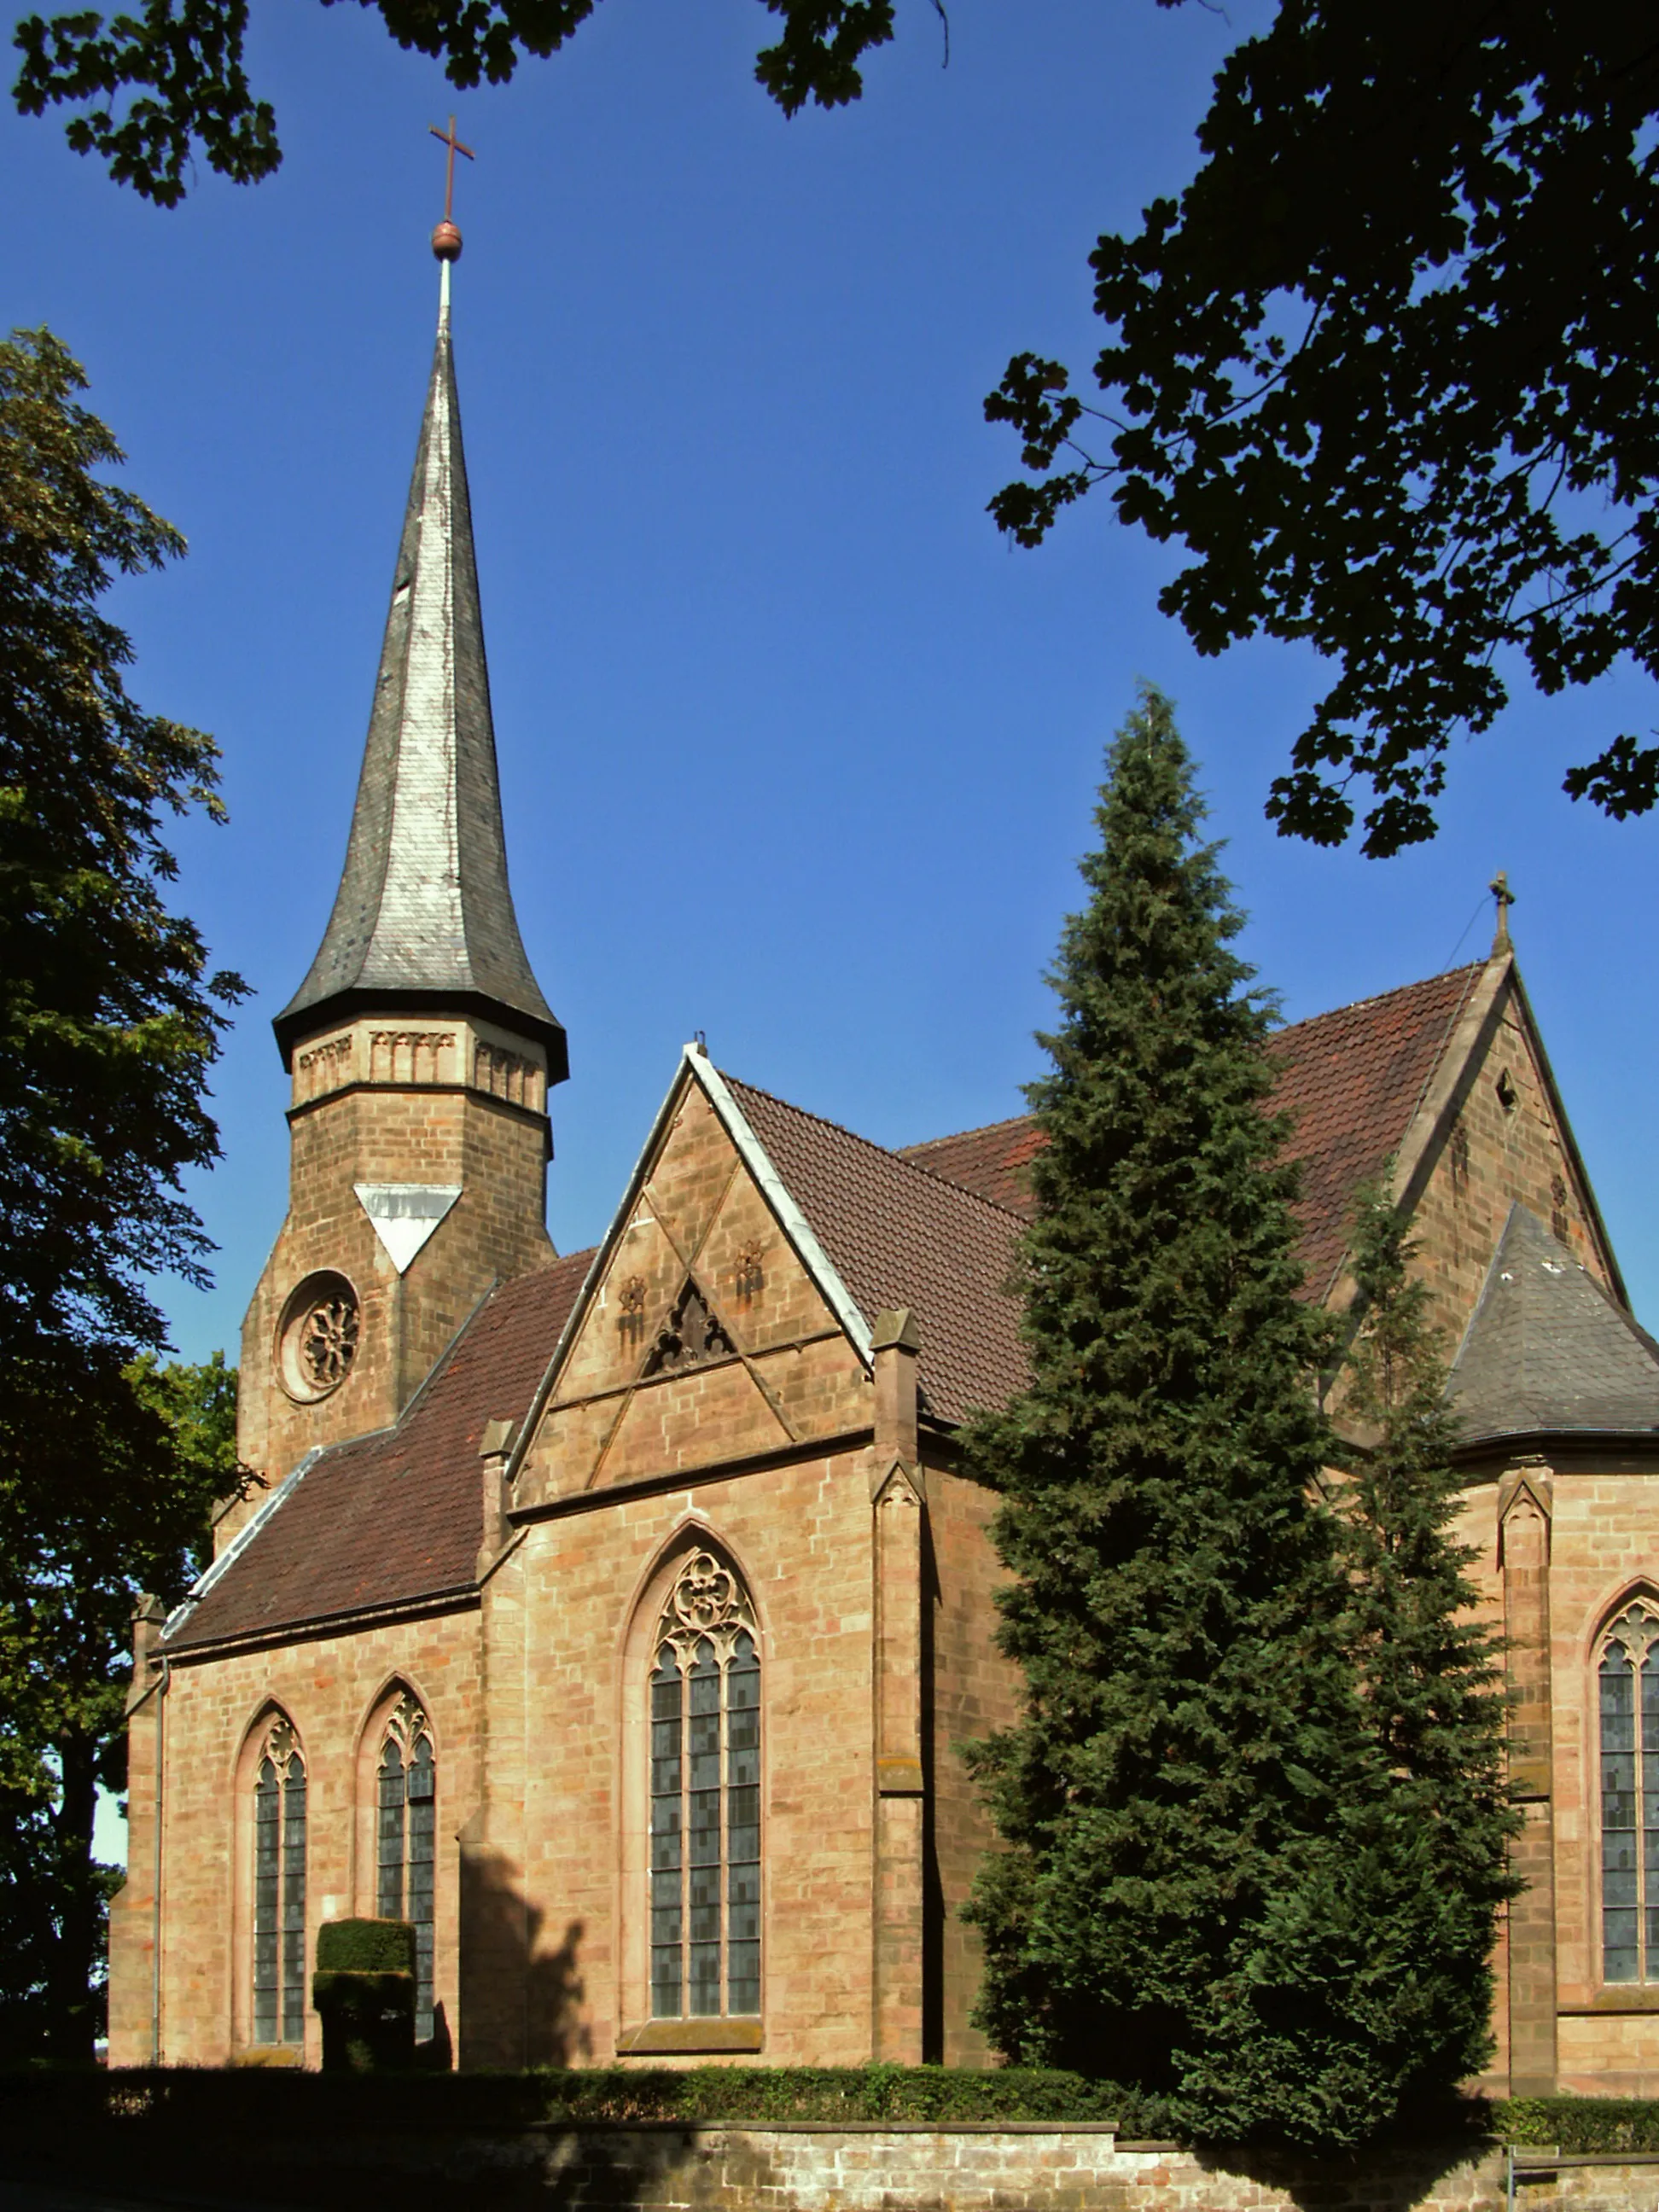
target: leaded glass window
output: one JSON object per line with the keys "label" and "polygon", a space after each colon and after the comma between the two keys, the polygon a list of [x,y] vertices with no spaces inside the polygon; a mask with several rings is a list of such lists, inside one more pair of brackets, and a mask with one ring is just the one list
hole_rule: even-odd
{"label": "leaded glass window", "polygon": [[1615,1622],[1606,1640],[1599,1669],[1603,1979],[1608,1984],[1659,1980],[1659,1611],[1638,1601]]}
{"label": "leaded glass window", "polygon": [[256,1771],[254,1792],[253,1972],[253,2041],[261,2045],[303,2043],[306,2002],[306,1929],[307,1780],[303,1759],[290,1723],[279,1717],[268,1729]]}
{"label": "leaded glass window", "polygon": [[735,1574],[708,1552],[689,1556],[676,1577],[659,1625],[651,1690],[651,2010],[660,2020],[758,2014],[761,2009],[760,1667],[753,1612]]}
{"label": "leaded glass window", "polygon": [[410,1920],[416,1931],[416,2039],[428,2040],[434,2031],[434,1943],[435,1848],[435,1768],[433,1747],[425,1716],[416,1700],[405,1692],[387,1723],[378,1772],[376,1913],[380,1917]]}

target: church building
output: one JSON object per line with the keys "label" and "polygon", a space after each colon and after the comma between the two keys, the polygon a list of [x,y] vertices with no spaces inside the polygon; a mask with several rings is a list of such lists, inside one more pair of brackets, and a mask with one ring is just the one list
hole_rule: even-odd
{"label": "church building", "polygon": [[[130,1872],[111,1913],[111,2063],[317,2064],[321,2040],[308,1990],[321,1923],[360,1914],[407,1918],[417,1929],[419,2041],[431,2064],[993,2063],[972,2022],[977,1958],[960,1911],[989,1836],[957,1749],[1014,1717],[1019,1685],[994,1646],[993,1500],[957,1470],[957,1426],[1020,1387],[1024,1359],[1007,1281],[1037,1138],[1023,1118],[892,1152],[787,1103],[686,1048],[599,1247],[558,1255],[544,1226],[551,1091],[568,1076],[566,1042],[522,945],[510,893],[449,322],[453,230],[444,227],[438,336],[343,876],[315,961],[274,1025],[289,1086],[289,1210],[249,1306],[241,1348],[240,1451],[265,1486],[222,1514],[212,1565],[176,1611],[140,1607],[130,1711]],[[1456,1359],[1468,1537],[1515,1682],[1510,1753],[1527,1887],[1503,1929],[1492,2087],[1659,2094],[1659,1348],[1636,1323],[1521,980],[1502,911],[1491,957],[1279,1031],[1272,1046],[1304,1178],[1300,1216],[1307,1296],[1340,1311],[1352,1296],[1347,1235],[1358,1187],[1389,1167]]]}

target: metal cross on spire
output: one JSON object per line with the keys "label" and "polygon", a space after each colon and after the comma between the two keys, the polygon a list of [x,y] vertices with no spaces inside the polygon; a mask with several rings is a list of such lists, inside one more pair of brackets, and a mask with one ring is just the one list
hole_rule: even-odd
{"label": "metal cross on spire", "polygon": [[455,155],[459,152],[470,160],[477,159],[473,150],[458,140],[455,132],[455,118],[452,113],[447,131],[441,131],[435,126],[428,126],[430,134],[445,144],[447,149],[444,218],[432,234],[432,247],[435,257],[447,264],[460,258],[462,237],[453,219],[453,198]]}
{"label": "metal cross on spire", "polygon": [[1515,903],[1515,895],[1510,890],[1506,872],[1499,871],[1489,886],[1496,902],[1497,923],[1492,948],[1492,957],[1512,949],[1508,919],[1508,908]]}

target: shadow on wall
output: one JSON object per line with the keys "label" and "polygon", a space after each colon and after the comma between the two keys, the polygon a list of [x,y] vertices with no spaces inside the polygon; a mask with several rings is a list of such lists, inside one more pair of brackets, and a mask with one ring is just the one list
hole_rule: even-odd
{"label": "shadow on wall", "polygon": [[585,1924],[569,1922],[556,1948],[545,1948],[542,1935],[546,1915],[526,1900],[501,1856],[470,1841],[463,1830],[460,1883],[462,2064],[466,2069],[569,2068],[588,2063],[592,2055],[591,2036],[582,2016],[584,1990],[579,1963]]}
{"label": "shadow on wall", "polygon": [[[1501,2160],[1492,2147],[1468,2136],[1443,2140],[1437,2129],[1418,2144],[1381,2145],[1320,2157],[1288,2151],[1232,2147],[1196,2154],[1200,2169],[1234,2185],[1242,2176],[1272,2200],[1287,2201],[1304,2212],[1326,2212],[1334,2202],[1361,2201],[1370,2212],[1406,2212],[1441,2197],[1463,2205],[1480,2199],[1472,2170],[1484,2160],[1492,2170],[1485,2177],[1492,2191],[1502,2191]],[[1443,2186],[1455,2175],[1449,2191]]]}

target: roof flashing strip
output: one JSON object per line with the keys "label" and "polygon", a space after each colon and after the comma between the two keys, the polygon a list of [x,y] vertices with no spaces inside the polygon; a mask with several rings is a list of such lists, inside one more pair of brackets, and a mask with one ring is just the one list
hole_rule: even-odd
{"label": "roof flashing strip", "polygon": [[718,1070],[696,1046],[685,1048],[684,1062],[702,1088],[802,1262],[814,1279],[866,1368],[872,1366],[873,1358],[870,1327],[798,1203],[781,1177]]}
{"label": "roof flashing strip", "polygon": [[326,1448],[319,1445],[307,1451],[289,1474],[242,1527],[224,1550],[203,1573],[163,1624],[160,1640],[163,1642],[186,1622],[204,1598],[240,1557],[299,1484]]}

